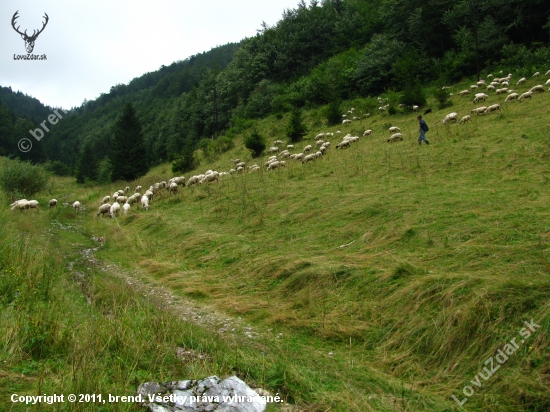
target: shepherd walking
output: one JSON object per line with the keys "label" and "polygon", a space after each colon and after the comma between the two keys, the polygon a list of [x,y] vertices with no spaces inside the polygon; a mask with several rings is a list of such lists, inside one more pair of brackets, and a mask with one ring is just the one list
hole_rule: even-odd
{"label": "shepherd walking", "polygon": [[421,145],[422,141],[425,141],[427,145],[429,142],[427,139],[425,134],[429,129],[425,121],[423,120],[421,115],[417,116],[419,123],[419,130],[420,134],[418,140],[419,145]]}

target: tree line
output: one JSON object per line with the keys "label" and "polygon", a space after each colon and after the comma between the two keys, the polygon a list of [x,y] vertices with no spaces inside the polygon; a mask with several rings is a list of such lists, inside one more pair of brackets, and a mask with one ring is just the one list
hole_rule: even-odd
{"label": "tree line", "polygon": [[[141,125],[146,162],[150,166],[171,160],[185,170],[193,163],[189,153],[198,147],[212,155],[232,147],[231,138],[253,120],[273,114],[280,116],[300,108],[312,108],[327,105],[327,112],[337,113],[340,100],[375,96],[389,89],[402,92],[404,96],[415,96],[429,83],[446,84],[477,73],[477,65],[484,71],[500,68],[508,70],[541,68],[550,61],[550,3],[544,0],[434,0],[430,2],[419,0],[311,0],[308,4],[303,0],[295,8],[285,10],[280,20],[273,26],[262,24],[256,35],[235,44],[226,45],[144,75],[126,85],[114,85],[109,92],[76,108],[43,141],[42,157],[33,154],[33,160],[59,162],[74,174],[83,157],[96,166],[85,168],[91,171],[83,180],[103,180],[112,178],[113,138],[120,118],[127,104],[131,102]],[[10,112],[0,108],[0,131],[9,129],[14,137],[24,128]],[[0,146],[6,148],[4,140],[0,139]]]}

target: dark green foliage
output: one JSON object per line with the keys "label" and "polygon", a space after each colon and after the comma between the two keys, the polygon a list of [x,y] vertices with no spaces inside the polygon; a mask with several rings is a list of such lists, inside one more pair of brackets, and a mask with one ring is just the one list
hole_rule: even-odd
{"label": "dark green foliage", "polygon": [[112,141],[111,145],[110,160],[113,166],[112,179],[129,181],[145,175],[149,169],[141,124],[131,103],[128,103],[124,108],[122,113],[116,122]]}
{"label": "dark green foliage", "polygon": [[56,160],[57,161],[48,161],[44,163],[44,168],[48,171],[58,176],[66,176],[70,175],[70,169],[66,165],[61,162]]}
{"label": "dark green foliage", "polygon": [[29,199],[38,192],[45,189],[50,177],[43,167],[33,165],[28,161],[22,161],[18,159],[13,160],[6,158],[2,160],[2,168],[0,168],[0,187],[7,196],[10,203],[16,199],[25,198]]}
{"label": "dark green foliage", "polygon": [[104,158],[99,164],[98,168],[98,172],[97,181],[100,183],[108,183],[112,182],[112,177],[113,167],[111,163],[108,158]]}
{"label": "dark green foliage", "polygon": [[337,100],[333,100],[327,107],[326,105],[324,116],[326,119],[328,124],[331,125],[335,125],[340,123],[342,119],[342,116],[340,108],[341,104],[341,101]]}
{"label": "dark green foliage", "polygon": [[449,94],[448,90],[438,87],[435,92],[434,95],[435,98],[438,102],[438,108],[441,109],[452,106],[452,101],[449,100]]}
{"label": "dark green foliage", "polygon": [[418,83],[404,89],[403,93],[400,98],[399,102],[409,108],[412,108],[413,105],[417,105],[421,107],[426,104],[426,95],[422,85]]}
{"label": "dark green foliage", "polygon": [[194,149],[192,142],[188,141],[185,144],[180,157],[176,158],[172,163],[172,172],[177,173],[179,172],[184,173],[192,170],[199,166],[199,163],[195,156]]}
{"label": "dark green foliage", "polygon": [[259,157],[263,152],[266,148],[266,144],[264,138],[255,130],[252,134],[247,137],[244,142],[246,148],[252,152],[252,157]]}
{"label": "dark green foliage", "polygon": [[84,183],[87,181],[93,181],[97,180],[97,166],[93,151],[92,146],[90,142],[86,142],[84,145],[75,169],[75,174],[77,183]]}
{"label": "dark green foliage", "polygon": [[290,140],[292,142],[297,142],[301,141],[303,137],[307,134],[307,130],[305,126],[302,122],[301,114],[301,110],[295,107],[290,114],[290,118],[288,124],[286,128],[286,135]]}
{"label": "dark green foliage", "polygon": [[388,111],[389,115],[393,115],[397,114],[397,108],[396,110],[395,106],[391,105],[390,106],[388,109]]}

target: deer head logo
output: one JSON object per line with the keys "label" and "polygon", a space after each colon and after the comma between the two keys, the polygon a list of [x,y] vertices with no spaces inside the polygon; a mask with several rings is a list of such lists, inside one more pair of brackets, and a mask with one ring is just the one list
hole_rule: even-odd
{"label": "deer head logo", "polygon": [[34,46],[36,40],[39,34],[43,31],[47,24],[49,20],[48,16],[45,12],[45,21],[42,28],[37,32],[33,29],[33,34],[30,36],[27,35],[27,30],[24,32],[19,31],[19,26],[15,28],[16,20],[18,17],[18,11],[12,16],[12,26],[17,33],[19,33],[25,42],[25,46],[28,54],[33,52]]}

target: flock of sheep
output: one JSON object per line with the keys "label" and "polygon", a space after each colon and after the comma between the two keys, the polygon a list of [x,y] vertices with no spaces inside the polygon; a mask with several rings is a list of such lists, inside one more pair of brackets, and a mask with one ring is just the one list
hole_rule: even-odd
{"label": "flock of sheep", "polygon": [[[226,175],[258,172],[262,168],[256,164],[249,166],[239,159],[234,159],[234,167],[227,172],[220,172],[209,170],[203,174],[191,176],[188,180],[183,176],[172,177],[168,182],[164,181],[153,184],[141,195],[142,186],[137,186],[133,194],[129,195],[130,187],[114,192],[112,196],[107,195],[102,199],[96,216],[109,215],[112,219],[122,211],[125,215],[135,203],[146,211],[155,196],[163,190],[171,195],[178,193],[180,186],[190,187],[195,185],[216,182],[220,183],[220,178]],[[267,152],[272,155],[263,166],[268,171],[286,167],[286,159],[290,160],[299,161],[303,164],[316,160],[323,156],[332,144],[326,139],[335,133],[320,133],[315,136],[315,151],[313,145],[306,145],[301,152],[291,154],[290,150],[294,150],[294,145],[287,145],[285,150],[281,151],[279,146],[284,145],[284,141],[276,140],[273,146],[268,148]],[[485,85],[488,92],[493,91],[497,94],[509,93],[504,102],[519,101],[532,98],[535,93],[545,91],[543,85],[537,85],[522,94],[508,88],[512,78],[512,74],[502,78],[495,78],[490,73],[487,78],[493,78],[492,82],[486,86],[486,80],[480,80],[468,90],[462,90],[458,95],[465,96]],[[39,209],[39,202],[35,200],[20,199],[10,204],[11,210],[22,210]],[[500,110],[500,104],[472,108],[471,114],[483,115]],[[360,140],[359,136],[348,134],[334,147],[338,149],[349,148],[351,144]],[[463,116],[459,121],[457,112],[453,112],[446,115],[442,122],[447,123],[452,121],[460,123],[465,123],[471,120],[471,115]],[[386,142],[403,141],[400,128],[396,126],[389,127],[390,138]],[[343,114],[343,124],[350,124],[352,120],[370,117],[369,113],[347,119],[348,114],[354,115],[355,109],[351,108],[347,114]],[[482,93],[476,93],[473,100],[474,104],[487,99],[489,95]],[[76,201],[71,205],[77,213],[83,206],[79,201]],[[56,207],[59,202],[55,199],[50,199],[49,208]],[[516,83],[516,87],[522,85],[528,80],[523,77]],[[374,132],[369,129],[364,132],[362,136],[370,136]],[[386,110],[389,106],[385,104],[379,108],[380,113]],[[387,99],[379,98],[381,104],[387,103]],[[538,71],[532,76],[535,78],[541,76]],[[413,109],[416,113],[419,108],[416,104]],[[550,79],[546,81],[545,86],[550,85]],[[427,109],[424,114],[430,113],[432,109]],[[545,75],[550,77],[550,69]],[[336,132],[337,136],[341,134],[340,130]],[[449,97],[454,97],[452,92]]]}
{"label": "flock of sheep", "polygon": [[[495,78],[492,74],[488,74],[487,78],[493,78],[490,84],[487,85],[485,80],[481,79],[475,84],[470,86],[470,89],[463,90],[457,94],[460,96],[468,96],[470,93],[485,85],[488,92],[493,91],[498,95],[509,93],[505,99],[504,102],[510,102],[514,100],[519,101],[531,99],[535,93],[544,92],[544,86],[541,84],[534,86],[530,89],[520,94],[514,90],[508,88],[512,79],[512,74],[502,78]],[[484,115],[501,110],[499,103],[487,106],[482,106],[472,109],[470,115],[465,115],[459,121],[457,112],[448,113],[443,120],[444,124],[452,121],[460,123],[466,123],[471,120],[471,115],[475,113],[477,116]],[[473,101],[474,104],[484,101],[490,96],[481,92],[475,94]],[[520,86],[527,82],[527,78],[523,77],[516,82],[516,86]],[[540,76],[540,72],[535,72],[532,77],[535,78]],[[550,78],[545,82],[545,86],[550,86]],[[545,75],[550,77],[550,70]],[[450,97],[455,96],[451,92]],[[450,87],[445,87],[442,89],[447,89]]]}

